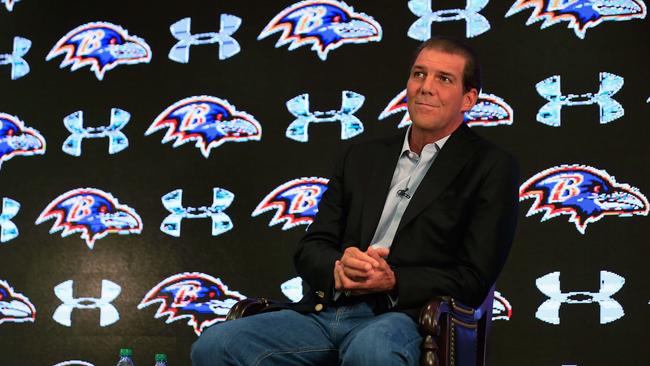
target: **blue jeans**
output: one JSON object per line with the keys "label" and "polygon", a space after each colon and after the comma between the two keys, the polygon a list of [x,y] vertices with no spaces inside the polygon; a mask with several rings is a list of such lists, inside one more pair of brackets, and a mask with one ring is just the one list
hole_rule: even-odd
{"label": "blue jeans", "polygon": [[193,344],[191,356],[193,366],[215,366],[228,365],[247,366],[278,365],[282,366],[301,365],[373,365],[417,365],[419,361],[421,337],[413,320],[403,313],[389,312],[376,316],[365,302],[349,306],[331,307],[319,313],[311,314],[301,314],[291,310],[283,310],[266,313],[217,324],[205,330],[197,341]]}

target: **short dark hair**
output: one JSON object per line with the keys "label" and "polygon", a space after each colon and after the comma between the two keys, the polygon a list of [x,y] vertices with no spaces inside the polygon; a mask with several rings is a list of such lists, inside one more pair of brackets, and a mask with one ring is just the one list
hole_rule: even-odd
{"label": "short dark hair", "polygon": [[414,54],[411,64],[411,69],[421,51],[425,49],[435,49],[447,53],[461,55],[465,60],[465,64],[463,72],[463,88],[465,93],[473,88],[480,92],[481,90],[481,68],[478,56],[474,49],[467,44],[455,38],[444,36],[435,36],[420,44]]}

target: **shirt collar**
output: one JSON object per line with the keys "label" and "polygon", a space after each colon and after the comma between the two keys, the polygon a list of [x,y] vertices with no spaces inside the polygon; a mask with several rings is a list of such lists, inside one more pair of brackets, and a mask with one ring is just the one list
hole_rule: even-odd
{"label": "shirt collar", "polygon": [[[444,145],[451,135],[450,134],[434,142],[428,144],[423,147],[423,152],[433,149],[438,151],[442,149]],[[411,130],[411,126],[409,126],[405,136],[402,148],[400,155],[401,156],[406,152],[411,151],[409,142],[409,138]]]}

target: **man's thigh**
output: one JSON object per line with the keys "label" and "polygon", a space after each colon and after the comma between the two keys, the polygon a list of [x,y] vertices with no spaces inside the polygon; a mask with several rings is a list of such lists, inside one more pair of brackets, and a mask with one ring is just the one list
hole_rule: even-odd
{"label": "man's thigh", "polygon": [[347,335],[340,346],[340,356],[343,366],[350,365],[360,366],[365,365],[418,365],[420,355],[420,346],[422,338],[418,331],[415,321],[405,314],[394,312],[388,312],[367,320],[364,324],[357,327]]}
{"label": "man's thigh", "polygon": [[194,366],[241,365],[319,365],[336,364],[338,355],[337,350],[331,342],[326,330],[314,317],[302,314],[289,310],[282,310],[257,315],[217,324],[205,330],[192,347],[192,361]]}

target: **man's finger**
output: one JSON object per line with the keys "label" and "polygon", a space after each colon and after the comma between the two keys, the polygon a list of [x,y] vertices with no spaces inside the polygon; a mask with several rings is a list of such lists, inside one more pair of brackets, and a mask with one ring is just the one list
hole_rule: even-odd
{"label": "man's finger", "polygon": [[349,286],[351,285],[351,281],[344,275],[343,267],[340,265],[336,267],[336,268],[341,286],[340,285],[340,290],[349,290]]}
{"label": "man's finger", "polygon": [[383,247],[370,247],[367,252],[368,252],[369,256],[371,251],[372,252],[376,253],[379,257],[386,258],[388,257],[390,250],[389,248]]}
{"label": "man's finger", "polygon": [[344,256],[340,259],[341,263],[344,267],[366,272],[371,270],[374,266],[372,264],[362,260],[353,257],[347,256],[348,257]]}
{"label": "man's finger", "polygon": [[344,267],[343,265],[339,265],[337,268],[338,272],[338,275],[341,282],[341,286],[343,290],[353,290],[364,289],[365,287],[364,283],[363,282],[359,282],[354,279],[349,277],[345,274]]}
{"label": "man's finger", "polygon": [[368,253],[366,254],[380,263],[385,260],[377,253],[377,251],[372,248],[369,248],[366,253]]}
{"label": "man's finger", "polygon": [[362,271],[343,265],[342,264],[343,271],[346,276],[347,277],[356,281],[362,281],[366,279],[372,275],[373,269],[367,270],[362,270]]}
{"label": "man's finger", "polygon": [[380,252],[380,251],[370,248],[367,251],[368,255],[375,259],[379,264],[375,269],[380,270],[385,270],[385,268],[389,268],[390,267],[384,257],[380,256],[381,253],[388,253],[385,250]]}
{"label": "man's finger", "polygon": [[376,267],[378,264],[375,259],[371,257],[366,253],[355,247],[350,247],[345,250],[343,255],[342,258],[355,258],[355,259],[369,263],[371,266]]}
{"label": "man's finger", "polygon": [[335,285],[335,289],[338,290],[342,290],[341,283],[338,273],[339,272],[338,270],[340,266],[340,261],[336,260],[335,265],[333,270]]}

